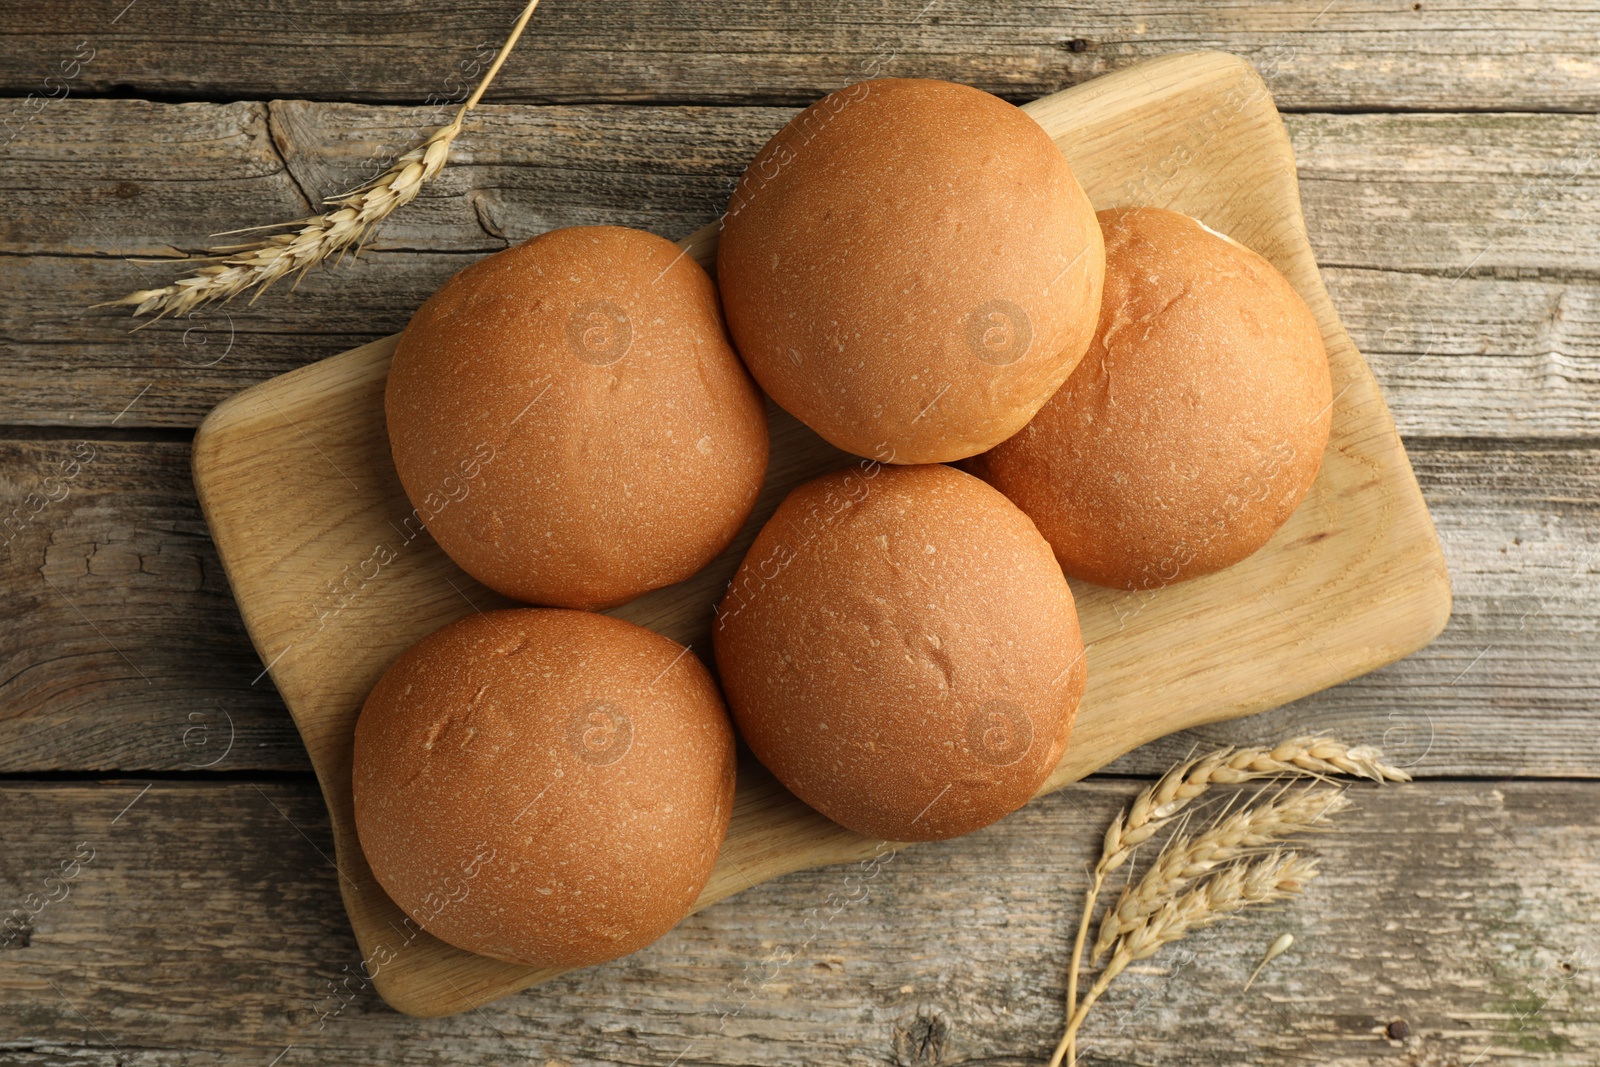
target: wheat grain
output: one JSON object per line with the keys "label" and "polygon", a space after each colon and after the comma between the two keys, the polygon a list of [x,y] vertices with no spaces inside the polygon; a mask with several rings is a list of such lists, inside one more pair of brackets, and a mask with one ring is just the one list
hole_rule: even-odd
{"label": "wheat grain", "polygon": [[168,315],[183,316],[213,301],[226,301],[254,288],[252,302],[276,282],[291,273],[302,277],[310,268],[360,247],[375,227],[395,211],[415,199],[424,184],[433,179],[446,164],[451,144],[460,133],[465,116],[476,106],[520,36],[540,0],[532,0],[524,8],[484,77],[450,123],[434,131],[421,145],[399,157],[388,170],[363,187],[327,201],[329,211],[306,218],[236,231],[293,229],[241,245],[216,247],[194,258],[207,264],[163,287],[136,291],[93,307],[132,306],[134,317],[155,313],[152,323]]}
{"label": "wheat grain", "polygon": [[1242,992],[1248,990],[1255,980],[1273,960],[1291,947],[1295,940],[1293,934],[1285,933],[1279,936],[1267,949],[1261,961],[1249,977],[1243,987]]}

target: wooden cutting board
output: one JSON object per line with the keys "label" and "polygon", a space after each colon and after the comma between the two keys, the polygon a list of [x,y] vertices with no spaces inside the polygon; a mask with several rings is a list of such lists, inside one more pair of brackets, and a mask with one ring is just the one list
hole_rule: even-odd
{"label": "wooden cutting board", "polygon": [[[1327,344],[1336,396],[1331,442],[1318,480],[1306,501],[1267,547],[1231,570],[1156,592],[1127,593],[1073,583],[1088,647],[1089,685],[1068,751],[1043,791],[1057,790],[1143,743],[1171,732],[1271,708],[1391,662],[1423,646],[1445,626],[1451,605],[1447,570],[1426,507],[1376,382],[1344,331],[1324,289],[1303,227],[1291,144],[1265,86],[1246,62],[1226,54],[1197,52],[1139,64],[1025,106],[1061,147],[1097,208],[1146,203],[1185,211],[1263,254],[1283,271],[1315,312]],[[455,1013],[537,983],[558,972],[502,963],[459,950],[416,930],[372,878],[354,830],[350,782],[353,727],[365,694],[401,651],[430,631],[470,612],[508,603],[464,575],[415,524],[389,456],[381,402],[395,338],[387,338],[273,379],[224,402],[204,421],[195,440],[193,462],[199,496],[249,632],[302,734],[330,809],[342,892],[370,977],[390,1005],[417,1016]],[[878,846],[814,814],[748,758],[741,767],[732,828],[699,908],[788,871],[868,857]],[[773,408],[771,466],[761,499],[740,538],[701,575],[612,611],[708,654],[711,609],[758,529],[790,487],[852,460]],[[713,270],[717,231],[712,226],[681,242],[700,263]]]}

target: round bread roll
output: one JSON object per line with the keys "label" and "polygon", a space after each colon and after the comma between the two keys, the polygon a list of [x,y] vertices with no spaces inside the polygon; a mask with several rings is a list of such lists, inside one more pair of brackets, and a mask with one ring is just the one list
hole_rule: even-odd
{"label": "round bread roll", "polygon": [[714,287],[705,272],[675,245],[652,234],[620,227],[577,227],[551,231],[457,272],[414,316],[399,340],[385,395],[387,423],[396,469],[415,510],[408,526],[426,526],[447,554],[475,578],[508,597],[532,603],[590,609],[612,606],[693,575],[727,546],[748,516],[763,481],[768,455],[764,402],[727,341]]}
{"label": "round bread roll", "polygon": [[851,830],[893,842],[948,838],[990,823],[1028,802],[1060,760],[1086,680],[1084,649],[1072,594],[1042,537],[1022,512],[977,478],[943,465],[891,467],[866,462],[795,488],[760,532],[719,608],[713,627],[716,662],[736,723],[755,755],[798,797]]}
{"label": "round bread roll", "polygon": [[1218,571],[1247,557],[1265,544],[1302,501],[1318,473],[1330,433],[1332,402],[1329,364],[1315,316],[1287,280],[1264,258],[1181,213],[1140,207],[1099,213],[1107,250],[1106,287],[1099,328],[1088,355],[1026,429],[969,465],[1026,511],[1052,546],[1067,575],[1120,588],[1153,588]]}
{"label": "round bread roll", "polygon": [[661,937],[689,912],[707,882],[729,824],[735,780],[735,738],[713,681],[701,661],[667,638],[613,617],[557,609],[517,609],[470,616],[436,631],[402,654],[371,691],[356,726],[353,767],[354,814],[361,847],[381,887],[426,931],[459,948],[509,962],[544,967],[578,967],[621,957]]}
{"label": "round bread roll", "polygon": [[1017,432],[1061,384],[1086,350],[1096,323],[1103,275],[1103,247],[1090,202],[1051,137],[1023,110],[969,86],[929,80],[883,78],[838,90],[797,115],[755,156],[730,200],[718,249],[718,280],[735,345],[761,386],[776,402],[839,448],[888,463],[946,462],[979,453]]}

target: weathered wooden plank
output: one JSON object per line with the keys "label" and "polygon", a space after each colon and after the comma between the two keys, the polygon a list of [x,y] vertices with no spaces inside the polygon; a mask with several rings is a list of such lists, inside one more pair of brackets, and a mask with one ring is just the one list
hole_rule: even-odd
{"label": "weathered wooden plank", "polygon": [[[1309,108],[1452,108],[1595,109],[1600,16],[1587,4],[1515,0],[1488,8],[1456,0],[1369,6],[1302,0],[1114,4],[1103,0],[1010,0],[975,6],[917,0],[855,0],[824,5],[709,2],[688,5],[629,0],[602,4],[547,3],[495,87],[495,99],[526,101],[680,101],[801,103],[874,73],[962,80],[1013,97],[1037,96],[1157,54],[1212,48],[1239,53],[1272,73],[1276,92],[1289,106]],[[284,0],[248,7],[127,5],[125,0],[95,0],[66,7],[9,0],[0,7],[0,89],[13,93],[124,92],[225,98],[286,96],[401,101],[460,99],[508,28],[517,5],[477,0],[440,7],[418,0]]]}
{"label": "weathered wooden plank", "polygon": [[[192,427],[219,401],[259,381],[403,329],[415,307],[472,256],[431,252],[384,252],[309,275],[293,297],[271,292],[254,306],[242,302],[131,333],[128,319],[106,312],[81,313],[83,303],[141,285],[139,267],[91,257],[0,256],[0,287],[13,294],[13,303],[0,306],[0,330],[11,346],[0,399],[0,418],[13,424],[106,426],[146,384],[152,387],[115,425]],[[1332,266],[1323,274],[1343,321],[1384,389],[1397,425],[1406,437],[1593,438],[1600,435],[1600,280],[1439,276]]]}
{"label": "weathered wooden plank", "polygon": [[[93,455],[74,479],[66,476],[76,439],[0,439],[0,523],[14,526],[0,583],[14,609],[0,625],[0,773],[63,769],[190,769],[214,761],[215,770],[306,769],[305,752],[246,638],[194,501],[185,442],[89,439]],[[1194,744],[1258,740],[1320,730],[1387,746],[1418,775],[1595,775],[1600,727],[1600,450],[1533,443],[1514,446],[1415,441],[1410,452],[1435,519],[1453,575],[1456,613],[1436,643],[1407,660],[1262,716],[1172,737],[1116,763],[1118,772],[1154,774]]]}
{"label": "weathered wooden plank", "polygon": [[1600,694],[1600,449],[1563,449],[1530,442],[1516,447],[1487,447],[1476,443],[1425,442],[1408,448],[1450,564],[1455,601],[1450,625],[1434,644],[1406,660],[1261,716],[1169,737],[1111,768],[1144,773],[1182,757],[1194,744],[1257,743],[1263,738],[1322,731],[1382,744],[1417,775],[1520,774],[1536,763],[1558,774],[1591,775],[1600,735],[1593,727]]}
{"label": "weathered wooden plank", "polygon": [[[304,215],[310,204],[366,183],[446,116],[435,109],[304,103],[164,104],[122,100],[69,100],[51,108],[7,146],[0,183],[21,209],[0,222],[0,252],[131,257],[172,257],[204,249],[211,233]],[[487,107],[475,112],[454,148],[452,164],[384,228],[373,247],[486,253],[558,225],[605,222],[633,225],[682,225],[687,233],[717,215],[748,158],[794,113],[789,108]],[[168,267],[150,267],[151,282]]]}
{"label": "weathered wooden plank", "polygon": [[[212,1064],[220,1062],[474,1064],[508,1058],[537,1063],[1042,1063],[1060,1026],[1064,965],[1086,873],[1105,823],[1138,783],[1094,779],[1036,803],[994,827],[962,839],[893,854],[871,868],[821,868],[766,883],[688,920],[661,942],[626,960],[568,976],[478,1011],[420,1024],[388,1011],[356,973],[360,962],[339,903],[321,800],[310,783],[192,783],[0,784],[0,820],[9,830],[0,870],[4,906],[23,908],[23,933],[0,950],[0,1057],[12,1064]],[[1325,873],[1299,899],[1194,937],[1118,980],[1084,1031],[1085,1063],[1364,1065],[1389,1056],[1412,1063],[1582,1064],[1600,1055],[1599,945],[1591,918],[1600,903],[1600,783],[1440,782],[1384,790],[1362,787],[1341,831],[1316,838]],[[1268,944],[1285,931],[1296,941],[1246,993],[1240,987]],[[1385,1029],[1403,1019],[1411,1036],[1391,1041]],[[59,897],[30,914],[29,894]]]}
{"label": "weathered wooden plank", "polygon": [[196,502],[185,441],[57,438],[38,440],[0,439],[0,580],[7,609],[0,633],[0,769],[150,767],[177,770],[231,770],[243,767],[308,769],[299,739],[248,640]]}
{"label": "weathered wooden plank", "polygon": [[1321,263],[1445,275],[1593,275],[1600,232],[1594,194],[1600,183],[1600,115],[1451,114],[1445,115],[1320,115],[1287,117],[1301,179],[1307,223]]}
{"label": "weathered wooden plank", "polygon": [[12,205],[0,223],[0,252],[46,252],[60,255],[175,256],[208,234],[251,224],[261,212],[270,213],[261,221],[305,215],[308,204],[291,182],[270,137],[267,105],[260,103],[181,105],[120,101],[63,101],[8,135],[0,160],[0,177]]}
{"label": "weathered wooden plank", "polygon": [[[166,256],[203,247],[207,233],[262,219],[295,217],[306,202],[354,186],[420,134],[432,112],[398,108],[304,103],[172,106],[128,101],[67,101],[30,129],[0,173],[0,194],[19,207],[0,228],[0,286],[13,297],[0,308],[0,334],[11,344],[0,423],[105,425],[147,383],[152,389],[117,425],[191,426],[227,394],[284,371],[395,331],[433,288],[471,259],[554,226],[616,222],[679,236],[715,218],[743,162],[791,112],[777,108],[490,107],[459,142],[458,157],[424,196],[389,222],[363,261],[310,275],[293,297],[284,292],[130,335],[126,315],[84,306],[174,277],[175,265],[127,263],[121,256]],[[1340,314],[1389,393],[1401,431],[1409,436],[1594,437],[1600,431],[1600,169],[1582,162],[1600,143],[1600,128],[1590,116],[1290,115],[1310,229]]]}
{"label": "weathered wooden plank", "polygon": [[1363,268],[1324,267],[1323,275],[1341,318],[1379,380],[1401,433],[1409,438],[1438,437],[1537,439],[1600,437],[1600,281],[1588,278],[1515,278],[1452,276]]}

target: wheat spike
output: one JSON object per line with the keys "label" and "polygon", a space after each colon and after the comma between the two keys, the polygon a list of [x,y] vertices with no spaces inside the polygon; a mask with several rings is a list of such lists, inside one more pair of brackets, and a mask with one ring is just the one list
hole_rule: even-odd
{"label": "wheat spike", "polygon": [[1157,911],[1185,885],[1208,875],[1222,865],[1246,857],[1286,838],[1324,825],[1332,815],[1346,809],[1350,802],[1341,790],[1329,788],[1307,788],[1276,797],[1263,804],[1242,807],[1195,836],[1181,835],[1169,841],[1137,884],[1125,887],[1115,905],[1107,910],[1089,960],[1096,963],[1112,946],[1117,937],[1125,935]]}
{"label": "wheat spike", "polygon": [[1227,917],[1248,906],[1276,901],[1300,891],[1317,873],[1316,861],[1292,851],[1275,850],[1259,860],[1231,865],[1183,893],[1171,899],[1120,937],[1105,970],[1094,985],[1102,988],[1131,962],[1148,959],[1164,946],[1185,937],[1188,933]]}
{"label": "wheat spike", "polygon": [[[1274,747],[1225,748],[1181,762],[1140,793],[1108,827],[1103,839],[1102,853],[1091,875],[1068,970],[1067,1013],[1070,1020],[1077,1012],[1079,971],[1095,904],[1108,876],[1127,862],[1138,846],[1151,838],[1214,785],[1243,783],[1272,777],[1309,777],[1325,779],[1335,775],[1350,775],[1377,781],[1411,781],[1409,774],[1384,762],[1381,751],[1371,746],[1347,746],[1331,738],[1316,736],[1291,739]],[[1056,1067],[1074,1052],[1070,1029],[1050,1060],[1050,1067]]]}
{"label": "wheat spike", "polygon": [[195,259],[207,264],[163,287],[137,291],[93,307],[132,306],[134,317],[155,313],[150,323],[169,315],[183,316],[213,301],[227,301],[253,288],[252,302],[276,282],[291,273],[302,277],[310,268],[360,246],[375,227],[395,211],[415,199],[424,184],[433,179],[447,163],[451,143],[460,134],[465,116],[476,106],[521,35],[540,0],[532,0],[524,8],[484,77],[450,123],[434,131],[421,145],[399,157],[388,170],[363,187],[327,201],[329,210],[319,215],[237,231],[286,229],[294,232],[278,233],[247,244],[215,247]]}
{"label": "wheat spike", "polygon": [[1139,795],[1107,829],[1097,872],[1105,876],[1121,866],[1132,855],[1132,850],[1155,834],[1186,806],[1216,784],[1237,784],[1281,775],[1312,776],[1351,775],[1377,781],[1411,781],[1409,774],[1384,762],[1380,750],[1369,746],[1350,747],[1328,738],[1298,738],[1272,748],[1226,748],[1180,763]]}
{"label": "wheat spike", "polygon": [[1185,937],[1194,930],[1225,919],[1250,906],[1277,901],[1300,891],[1317,873],[1315,860],[1291,851],[1275,850],[1261,859],[1229,865],[1183,893],[1167,899],[1160,908],[1118,938],[1106,966],[1087,991],[1072,1016],[1051,1062],[1054,1067],[1071,1047],[1087,1013],[1112,982],[1131,963],[1150,958],[1163,947]]}

